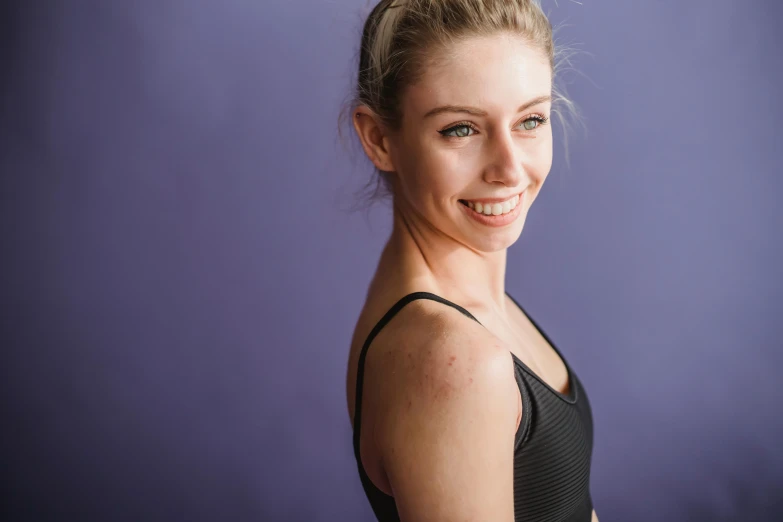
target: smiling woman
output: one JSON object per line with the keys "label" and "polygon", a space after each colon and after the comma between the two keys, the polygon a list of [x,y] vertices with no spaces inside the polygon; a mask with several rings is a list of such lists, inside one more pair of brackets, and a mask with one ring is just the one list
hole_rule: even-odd
{"label": "smiling woman", "polygon": [[556,60],[551,25],[534,0],[382,0],[369,15],[363,30],[356,98],[351,108],[351,121],[364,150],[393,202],[393,225],[355,329],[348,362],[346,390],[357,466],[364,490],[379,521],[436,521],[475,520],[547,522],[588,522],[596,519],[589,488],[593,435],[592,415],[585,388],[555,345],[504,288],[507,249],[519,238],[529,209],[540,191],[552,165],[552,104],[563,99],[553,87]]}

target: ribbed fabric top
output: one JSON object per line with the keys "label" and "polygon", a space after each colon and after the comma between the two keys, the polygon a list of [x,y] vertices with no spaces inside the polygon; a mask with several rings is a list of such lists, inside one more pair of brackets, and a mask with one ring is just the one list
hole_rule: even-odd
{"label": "ribbed fabric top", "polygon": [[[513,486],[515,522],[590,522],[593,508],[589,488],[590,468],[593,443],[592,413],[584,388],[559,350],[513,297],[507,294],[562,359],[567,369],[570,385],[568,394],[562,394],[550,387],[517,357],[512,353],[516,379],[523,402],[522,418],[515,437]],[[414,292],[400,299],[377,323],[368,336],[360,352],[357,369],[353,445],[361,482],[371,506],[379,522],[399,522],[399,517],[393,497],[379,490],[368,477],[361,462],[359,447],[364,364],[368,348],[381,329],[407,304],[418,299],[434,300],[454,308],[480,324],[478,320],[464,308],[435,294],[427,292]]]}

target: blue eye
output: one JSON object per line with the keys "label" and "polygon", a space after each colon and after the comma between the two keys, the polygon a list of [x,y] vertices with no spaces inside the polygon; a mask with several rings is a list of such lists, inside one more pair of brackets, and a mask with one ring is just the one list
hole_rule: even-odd
{"label": "blue eye", "polygon": [[544,124],[548,121],[548,119],[540,116],[536,115],[525,120],[522,124],[525,130],[532,131]]}
{"label": "blue eye", "polygon": [[451,137],[455,137],[459,138],[466,137],[470,135],[469,133],[475,132],[473,126],[466,124],[460,124],[444,130],[438,132],[444,136]]}
{"label": "blue eye", "polygon": [[[451,138],[464,138],[472,135],[477,132],[472,124],[468,123],[461,123],[444,130],[438,131],[441,135]],[[538,115],[532,115],[520,124],[526,131],[533,131],[548,122],[548,118]]]}

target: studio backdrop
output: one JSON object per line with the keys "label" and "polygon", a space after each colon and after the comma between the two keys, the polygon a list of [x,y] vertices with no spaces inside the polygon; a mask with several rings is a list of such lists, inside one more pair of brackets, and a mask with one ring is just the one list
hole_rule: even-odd
{"label": "studio backdrop", "polygon": [[[338,136],[338,115],[352,89],[362,23],[372,6],[366,0],[60,0],[11,0],[0,6],[0,259],[3,521],[372,521],[355,466],[345,394],[346,357],[352,330],[391,223],[388,203],[350,212],[372,171],[347,134]],[[783,385],[783,215],[779,202],[783,188],[781,2],[769,0],[611,1],[543,0],[561,43],[577,51],[560,79],[579,108],[582,121],[565,134],[555,121],[555,161],[518,242],[509,250],[506,287],[545,330],[577,371],[591,398],[596,428],[591,493],[601,522],[716,521],[779,521],[783,488]]]}

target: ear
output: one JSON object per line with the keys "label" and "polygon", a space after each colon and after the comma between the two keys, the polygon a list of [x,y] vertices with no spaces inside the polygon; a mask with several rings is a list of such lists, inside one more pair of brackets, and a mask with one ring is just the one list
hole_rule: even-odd
{"label": "ear", "polygon": [[390,142],[386,128],[375,113],[367,107],[362,105],[356,108],[352,115],[353,124],[365,152],[374,165],[381,171],[392,172],[396,170],[393,164],[390,153]]}

